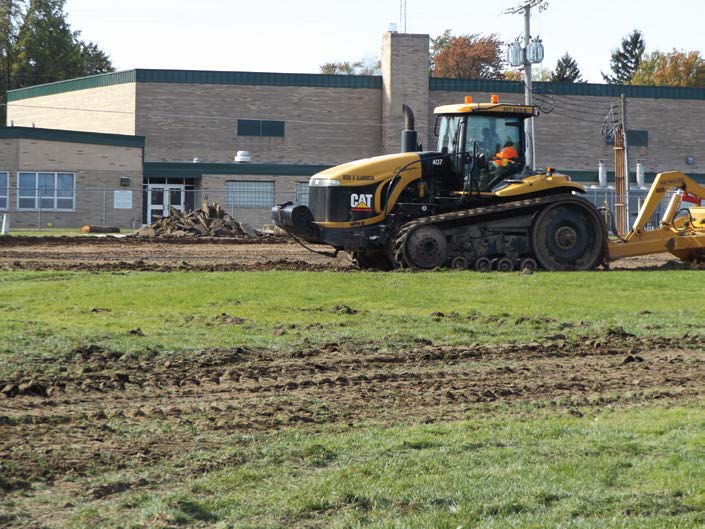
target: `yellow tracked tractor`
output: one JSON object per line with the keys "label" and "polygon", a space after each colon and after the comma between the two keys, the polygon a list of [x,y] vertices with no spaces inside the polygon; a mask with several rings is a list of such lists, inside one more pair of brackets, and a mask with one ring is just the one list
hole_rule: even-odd
{"label": "yellow tracked tractor", "polygon": [[[693,259],[705,252],[705,208],[692,208],[686,216],[680,216],[678,207],[685,192],[705,199],[705,189],[681,173],[659,174],[630,234],[623,240],[609,241],[607,225],[597,208],[582,196],[586,188],[551,170],[535,173],[526,168],[524,121],[539,114],[533,106],[501,104],[495,95],[489,103],[475,103],[467,96],[465,103],[435,108],[438,143],[436,151],[419,151],[412,110],[404,106],[406,126],[402,134],[402,153],[364,159],[337,166],[310,177],[308,206],[286,203],[272,208],[273,222],[301,241],[325,244],[350,253],[361,268],[388,269],[398,267],[424,269],[445,268],[510,271],[515,269],[588,270],[617,258],[668,251],[683,259]],[[650,231],[643,230],[669,187],[678,189],[658,229]]]}

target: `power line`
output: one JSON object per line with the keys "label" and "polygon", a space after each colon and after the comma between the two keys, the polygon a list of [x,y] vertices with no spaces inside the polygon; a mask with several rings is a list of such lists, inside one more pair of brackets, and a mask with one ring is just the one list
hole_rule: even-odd
{"label": "power line", "polygon": [[[0,104],[0,106],[22,108],[79,112],[106,114],[111,114],[132,115],[147,118],[153,117],[186,118],[219,121],[231,121],[239,119],[262,119],[261,116],[256,118],[252,117],[246,117],[242,115],[232,116],[224,116],[189,114],[166,113],[156,112],[137,112],[114,110],[81,108],[75,107],[60,107],[37,105],[17,104],[19,103],[8,103]],[[332,121],[333,122],[306,120],[286,119],[286,123],[292,123],[318,125],[345,125],[364,126],[390,128],[395,128],[403,126],[404,122],[382,124],[378,122],[366,122],[362,121],[356,122]]]}
{"label": "power line", "polygon": [[[574,100],[568,99],[564,96],[553,96],[547,97],[541,94],[535,94],[536,98],[543,101],[561,105],[562,106],[571,108],[575,108],[595,113],[607,113],[606,107],[604,104],[598,105],[592,105],[586,102],[579,102]],[[615,100],[609,102],[609,104],[613,104]]]}

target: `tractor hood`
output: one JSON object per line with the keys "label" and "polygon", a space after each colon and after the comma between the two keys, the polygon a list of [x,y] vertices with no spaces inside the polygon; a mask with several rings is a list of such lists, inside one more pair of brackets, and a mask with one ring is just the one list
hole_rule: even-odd
{"label": "tractor hood", "polygon": [[399,153],[357,160],[333,167],[312,176],[309,183],[310,187],[355,186],[367,186],[388,180],[397,174],[402,173],[406,176],[415,173],[421,175],[420,157],[418,153]]}

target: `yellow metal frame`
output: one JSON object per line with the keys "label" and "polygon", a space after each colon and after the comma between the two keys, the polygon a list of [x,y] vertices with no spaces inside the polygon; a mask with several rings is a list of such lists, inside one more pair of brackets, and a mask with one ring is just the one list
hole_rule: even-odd
{"label": "yellow metal frame", "polygon": [[[609,261],[627,257],[641,256],[667,252],[683,260],[692,260],[705,256],[705,208],[690,207],[691,216],[674,220],[685,192],[705,200],[705,188],[686,175],[680,172],[665,172],[657,175],[630,232],[624,239],[608,242]],[[646,224],[654,214],[668,190],[676,190],[657,228],[652,230],[645,230]]]}

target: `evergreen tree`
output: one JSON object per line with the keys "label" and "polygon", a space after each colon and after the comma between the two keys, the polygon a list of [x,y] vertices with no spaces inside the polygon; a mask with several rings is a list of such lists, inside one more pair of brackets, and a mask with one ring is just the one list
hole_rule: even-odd
{"label": "evergreen tree", "polygon": [[83,59],[77,33],[72,32],[65,18],[64,7],[65,0],[31,0],[17,38],[13,71],[15,87],[19,88],[77,77],[83,74]]}
{"label": "evergreen tree", "polygon": [[80,48],[82,63],[83,75],[92,75],[115,71],[108,55],[99,48],[97,44],[90,42],[85,43],[81,41]]}
{"label": "evergreen tree", "polygon": [[0,126],[6,123],[6,103],[8,90],[84,76],[114,71],[109,58],[95,43],[81,41],[79,32],[71,30],[64,10],[65,0],[0,0]]}
{"label": "evergreen tree", "polygon": [[23,5],[23,0],[0,0],[0,125],[6,124],[6,92],[13,87],[11,72],[14,59],[14,48],[21,19],[21,9]]}
{"label": "evergreen tree", "polygon": [[555,82],[576,83],[580,83],[584,82],[577,62],[567,53],[558,60],[555,71],[550,75],[550,81]]}
{"label": "evergreen tree", "polygon": [[642,34],[639,30],[635,30],[621,41],[621,48],[613,51],[611,58],[611,65],[612,75],[602,74],[605,81],[611,84],[629,84],[637,71],[643,59],[645,51],[645,42]]}

